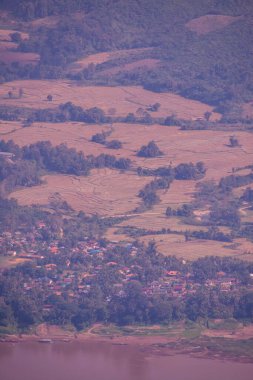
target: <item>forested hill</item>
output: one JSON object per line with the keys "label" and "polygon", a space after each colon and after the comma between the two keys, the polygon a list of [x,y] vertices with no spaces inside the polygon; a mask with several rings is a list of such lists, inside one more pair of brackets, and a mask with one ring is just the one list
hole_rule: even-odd
{"label": "forested hill", "polygon": [[[225,103],[251,101],[253,93],[252,55],[253,27],[253,0],[228,0],[224,1],[208,0],[94,0],[45,0],[29,1],[5,0],[0,7],[9,10],[30,35],[30,39],[19,42],[19,50],[25,52],[34,52],[40,54],[40,61],[36,69],[21,72],[21,76],[41,78],[66,77],[66,66],[73,62],[92,53],[137,48],[152,48],[143,54],[144,58],[159,59],[159,65],[144,71],[140,69],[133,72],[121,72],[110,79],[110,84],[139,84],[154,91],[172,91],[187,97],[200,100],[213,105],[221,106]],[[96,82],[108,83],[108,79],[101,75],[101,65],[97,65],[95,72],[85,73],[84,78]],[[40,23],[40,27],[34,28],[33,20],[54,16],[54,21],[51,25]],[[212,25],[208,31],[208,24]]]}

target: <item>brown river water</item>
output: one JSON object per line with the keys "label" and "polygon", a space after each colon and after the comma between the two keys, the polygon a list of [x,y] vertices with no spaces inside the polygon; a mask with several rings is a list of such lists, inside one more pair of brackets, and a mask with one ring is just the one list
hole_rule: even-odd
{"label": "brown river water", "polygon": [[28,342],[24,343],[0,343],[0,380],[253,380],[253,364],[241,363],[233,361],[215,359],[199,359],[184,355],[164,356],[152,355],[142,352],[140,348],[129,346],[119,346],[106,343],[91,342],[57,343],[48,344],[44,343]]}

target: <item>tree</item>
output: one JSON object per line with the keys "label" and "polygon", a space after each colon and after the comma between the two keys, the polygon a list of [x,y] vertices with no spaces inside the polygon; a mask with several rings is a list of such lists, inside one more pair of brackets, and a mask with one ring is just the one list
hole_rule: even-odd
{"label": "tree", "polygon": [[239,142],[237,138],[234,136],[230,136],[229,141],[230,142],[229,146],[232,147],[237,147],[239,146]]}
{"label": "tree", "polygon": [[47,97],[47,100],[51,102],[53,99],[53,97],[50,93]]}
{"label": "tree", "polygon": [[209,120],[212,114],[212,112],[208,111],[207,110],[204,114],[204,117],[206,121],[210,121]]}
{"label": "tree", "polygon": [[23,88],[19,88],[19,98],[22,98],[23,96],[23,92],[24,94]]}
{"label": "tree", "polygon": [[154,141],[150,141],[147,146],[143,145],[137,154],[139,157],[143,157],[150,158],[159,156],[163,154],[160,150],[157,145]]}
{"label": "tree", "polygon": [[96,143],[104,145],[106,142],[106,136],[107,136],[105,132],[103,131],[102,133],[98,133],[92,136],[91,141]]}
{"label": "tree", "polygon": [[16,32],[12,33],[10,35],[12,42],[19,43],[22,41],[22,38],[20,33]]}
{"label": "tree", "polygon": [[154,104],[149,106],[148,109],[148,111],[155,112],[157,112],[160,107],[160,103],[154,103]]}
{"label": "tree", "polygon": [[112,149],[118,149],[122,148],[122,143],[118,140],[111,140],[113,141],[109,141],[106,145],[107,148]]}

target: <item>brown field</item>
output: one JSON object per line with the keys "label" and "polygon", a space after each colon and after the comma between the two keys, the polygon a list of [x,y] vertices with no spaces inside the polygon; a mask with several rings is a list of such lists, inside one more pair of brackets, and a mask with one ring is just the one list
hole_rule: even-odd
{"label": "brown field", "polygon": [[99,169],[93,170],[92,175],[85,177],[79,177],[68,175],[48,175],[41,178],[44,182],[42,185],[15,191],[9,196],[16,198],[20,204],[27,205],[35,203],[44,205],[48,203],[48,198],[55,193],[59,193],[63,199],[67,201],[74,209],[81,210],[88,214],[92,214],[96,213],[105,216],[110,216],[126,214],[138,206],[140,200],[136,195],[139,189],[143,187],[149,180],[146,178],[141,178],[133,174],[121,174],[119,171],[107,169]]}
{"label": "brown field", "polygon": [[[151,235],[138,237],[140,241],[146,244],[151,241],[155,241],[158,252],[159,252],[165,255],[175,255],[176,257],[188,260],[196,260],[197,258],[214,255],[215,256],[232,256],[242,260],[253,261],[253,243],[245,239],[236,239],[233,243],[229,243],[207,240],[197,240],[185,241],[184,235],[171,234]],[[123,234],[114,233],[117,232],[117,226],[108,230],[106,234],[106,238],[116,242],[129,241],[133,241],[134,239]],[[120,226],[124,224],[131,224],[126,222],[120,223]]]}
{"label": "brown field", "polygon": [[[2,122],[0,125],[0,137],[6,140],[13,139],[18,145],[24,145],[41,140],[49,140],[55,145],[62,143],[66,143],[70,146],[82,151],[86,154],[95,154],[106,153],[113,154],[119,157],[129,157],[133,162],[134,166],[141,166],[151,168],[155,168],[169,164],[176,165],[183,162],[192,162],[203,161],[207,168],[206,179],[213,179],[218,180],[223,176],[231,174],[232,167],[241,167],[252,164],[253,156],[253,134],[245,131],[238,131],[236,135],[242,147],[235,148],[231,148],[227,146],[231,132],[219,131],[182,131],[177,127],[169,127],[157,125],[147,126],[143,125],[118,123],[113,125],[113,131],[108,140],[115,139],[119,139],[123,145],[122,149],[116,150],[110,150],[99,144],[90,142],[91,136],[103,130],[110,130],[112,126],[106,125],[90,125],[82,123],[36,123],[32,126],[27,128],[18,127],[17,122],[13,123],[9,122]],[[141,157],[137,157],[136,154],[142,145],[147,144],[151,139],[155,141],[164,153],[161,157],[145,159]],[[176,181],[171,188],[172,190],[176,185],[176,193],[178,193],[179,187],[190,194],[194,189],[195,182],[189,181]],[[170,191],[164,195],[167,202],[172,203],[176,202],[171,198]],[[180,198],[182,193],[180,189]]]}
{"label": "brown field", "polygon": [[[102,153],[114,153],[116,156],[118,152],[107,149],[102,145],[90,142],[92,135],[99,132],[110,130],[109,125],[92,125],[72,122],[52,124],[53,123],[34,123],[30,128],[22,128],[22,126],[16,122],[0,122],[0,138],[7,141],[11,139],[15,141],[18,145],[23,146],[27,144],[35,143],[38,141],[49,140],[53,145],[57,145],[64,143],[71,147],[73,147],[79,151],[83,151],[86,155],[91,154],[98,155]],[[122,153],[117,155],[122,156]]]}
{"label": "brown field", "polygon": [[[138,86],[120,86],[116,87],[94,86],[79,86],[70,81],[50,80],[20,80],[11,82],[5,83],[0,87],[0,94],[1,104],[6,105],[11,105],[19,107],[39,108],[43,109],[56,107],[58,105],[71,100],[76,105],[88,108],[96,106],[101,108],[107,113],[114,107],[116,111],[116,115],[125,116],[130,112],[135,113],[140,108],[144,108],[157,102],[162,105],[157,112],[151,113],[156,117],[165,117],[172,114],[184,119],[195,119],[203,116],[206,111],[213,111],[212,107],[197,101],[187,99],[171,93],[155,93],[144,89]],[[20,99],[6,99],[7,92],[21,87],[24,89],[24,96]],[[221,118],[219,114],[213,113],[211,117],[214,120]],[[49,93],[53,96],[53,101],[49,102],[46,100]]]}
{"label": "brown field", "polygon": [[99,64],[112,60],[122,58],[126,58],[133,55],[135,56],[144,52],[151,50],[151,48],[139,48],[134,49],[127,49],[108,52],[99,53],[93,54],[90,55],[77,61],[70,65],[69,70],[69,72],[73,72],[71,73],[77,72],[88,67],[88,65],[92,63],[96,65]]}
{"label": "brown field", "polygon": [[236,17],[224,15],[206,15],[190,20],[186,25],[186,27],[190,30],[200,35],[206,34],[226,27],[227,26],[241,19],[243,19],[243,16],[236,16]]}
{"label": "brown field", "polygon": [[8,138],[8,135],[10,135],[16,131],[21,130],[21,127],[19,122],[13,122],[0,120],[0,138],[3,139],[8,139],[6,140],[12,139],[12,137]]}
{"label": "brown field", "polygon": [[[0,138],[7,140],[12,139],[21,146],[43,140],[50,140],[54,146],[63,143],[82,151],[87,155],[105,153],[112,154],[118,157],[129,157],[133,162],[134,167],[140,166],[151,168],[172,164],[174,166],[180,163],[203,161],[208,169],[205,179],[213,179],[217,181],[222,177],[232,173],[232,168],[252,165],[253,151],[253,134],[245,131],[237,131],[236,134],[241,146],[237,148],[231,148],[227,146],[232,131],[182,131],[177,127],[116,123],[112,125],[93,125],[72,122],[64,123],[34,123],[31,127],[23,128],[19,122],[1,122],[0,123]],[[183,118],[195,118],[212,108],[198,102],[191,101],[172,94],[156,94],[137,87],[86,87],[76,86],[68,81],[16,81],[2,85],[0,89],[1,103],[23,107],[52,107],[70,100],[86,108],[98,105],[107,112],[111,108],[115,108],[118,115],[123,115],[156,102],[161,104],[158,116],[174,113]],[[89,177],[81,177],[62,175],[48,175],[43,177],[44,183],[39,186],[14,191],[10,196],[16,198],[22,204],[47,204],[51,195],[58,192],[75,210],[82,210],[88,214],[96,213],[103,216],[129,215],[141,203],[137,195],[139,190],[153,179],[149,177],[139,177],[133,173],[123,174],[115,170],[101,169],[92,171]],[[132,240],[123,234],[115,234],[119,227],[130,226],[149,229],[155,231],[165,228],[178,231],[207,229],[206,228],[184,224],[178,217],[166,218],[165,211],[168,206],[175,208],[192,200],[196,185],[196,181],[174,181],[168,191],[158,191],[161,202],[152,209],[140,214],[135,214],[118,226],[109,230],[106,236],[112,240]],[[151,235],[141,238],[145,243],[154,238],[161,253],[172,254],[191,260],[204,255],[233,255],[242,259],[253,260],[253,244],[244,239],[237,240],[232,244],[212,241],[196,240],[185,242],[182,235],[174,234],[170,235]],[[103,146],[90,141],[92,135],[104,130],[112,132],[107,140],[118,139],[124,144],[121,150],[110,150]],[[151,159],[140,158],[136,154],[140,147],[152,140],[155,141],[163,152],[163,156]],[[5,99],[7,92],[11,90],[15,93],[21,86],[24,90],[24,96],[20,99]],[[243,221],[250,221],[252,214],[247,210],[241,210]],[[54,98],[53,102],[46,102],[46,97],[50,92]],[[218,114],[213,114],[213,118],[219,118]],[[237,174],[246,174],[242,171]]]}
{"label": "brown field", "polygon": [[1,61],[7,64],[13,62],[18,62],[21,64],[34,64],[39,61],[40,57],[38,54],[34,53],[27,53],[12,51],[6,50],[4,51],[5,52],[1,51]]}
{"label": "brown field", "polygon": [[24,40],[29,38],[29,34],[27,33],[21,32],[16,30],[6,29],[0,29],[0,41],[11,41],[11,34],[16,32],[20,33],[22,39]]}
{"label": "brown field", "polygon": [[[34,63],[38,61],[40,57],[39,56],[38,54],[32,53],[26,53],[15,51],[18,45],[15,43],[11,41],[11,39],[10,34],[16,32],[16,30],[4,29],[0,29],[0,51],[1,55],[0,60],[5,63],[7,64],[13,62],[18,62],[22,64]],[[22,39],[28,39],[29,37],[30,36],[26,33],[21,32],[17,31],[21,34]]]}
{"label": "brown field", "polygon": [[0,40],[0,45],[1,59],[2,61],[2,55],[3,55],[10,50],[12,50],[16,49],[17,45],[16,43],[9,41],[4,41]]}
{"label": "brown field", "polygon": [[200,257],[209,256],[211,255],[216,256],[233,256],[241,259],[253,261],[253,243],[248,242],[244,239],[238,239],[237,244],[234,249],[231,243],[227,243],[215,241],[207,240],[194,240],[185,242],[182,236],[172,235],[151,235],[141,238],[141,240],[147,243],[151,240],[154,240],[156,243],[158,251],[166,255],[174,255],[179,258],[183,258],[187,260],[194,260]]}

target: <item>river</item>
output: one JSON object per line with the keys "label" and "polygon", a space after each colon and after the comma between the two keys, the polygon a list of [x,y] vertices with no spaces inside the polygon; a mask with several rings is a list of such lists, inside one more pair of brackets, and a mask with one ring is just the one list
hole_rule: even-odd
{"label": "river", "polygon": [[55,343],[49,344],[45,343],[28,342],[24,343],[0,343],[0,380],[7,380],[222,380],[253,380],[253,364],[242,363],[231,361],[215,359],[199,359],[184,355],[165,356],[149,355],[139,348],[130,346],[118,346],[108,343],[86,342],[64,343]]}

